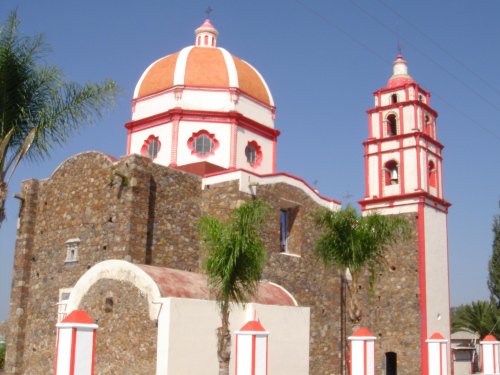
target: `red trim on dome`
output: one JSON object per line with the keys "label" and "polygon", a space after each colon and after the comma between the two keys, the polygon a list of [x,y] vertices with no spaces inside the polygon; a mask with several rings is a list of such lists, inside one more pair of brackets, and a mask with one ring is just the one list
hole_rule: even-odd
{"label": "red trim on dome", "polygon": [[166,89],[161,90],[145,96],[137,97],[132,99],[132,106],[134,107],[138,102],[146,100],[177,90],[190,90],[222,92],[228,92],[229,95],[233,95],[236,94],[241,96],[242,95],[248,99],[274,112],[275,107],[269,103],[264,102],[258,99],[258,98],[240,90],[239,88],[233,87],[218,87],[186,85],[177,85]]}
{"label": "red trim on dome", "polygon": [[127,122],[124,126],[132,132],[135,132],[159,125],[165,124],[174,120],[174,116],[178,116],[179,121],[196,121],[203,120],[203,122],[220,122],[229,123],[236,121],[238,126],[271,140],[276,140],[280,133],[280,131],[261,124],[248,118],[241,114],[233,111],[229,112],[216,112],[206,111],[186,110],[178,108],[174,108],[166,112],[138,120]]}

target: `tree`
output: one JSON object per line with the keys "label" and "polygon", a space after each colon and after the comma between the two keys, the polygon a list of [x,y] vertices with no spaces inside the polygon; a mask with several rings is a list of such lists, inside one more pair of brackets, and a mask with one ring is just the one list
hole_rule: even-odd
{"label": "tree", "polygon": [[480,338],[484,338],[487,334],[492,334],[500,338],[500,328],[497,323],[498,309],[494,303],[487,301],[476,301],[469,304],[462,305],[452,309],[451,324],[452,331],[455,332],[462,330],[478,334]]}
{"label": "tree", "polygon": [[489,291],[490,289],[491,298],[498,307],[500,307],[500,215],[495,215],[493,220],[493,224],[492,229],[493,233],[492,254],[489,262],[488,271],[489,269],[488,285]]}
{"label": "tree", "polygon": [[230,220],[222,222],[213,217],[202,217],[198,223],[198,227],[206,254],[203,266],[208,276],[208,283],[218,302],[221,318],[221,325],[217,330],[218,343],[217,348],[220,375],[229,375],[229,363],[231,351],[231,334],[229,328],[230,303],[243,304],[255,293],[264,268],[266,256],[265,249],[260,234],[268,208],[267,204],[259,200],[252,200],[233,210]]}
{"label": "tree", "polygon": [[358,324],[362,319],[362,312],[357,302],[357,295],[363,270],[367,268],[369,272],[369,279],[370,289],[373,289],[377,274],[384,260],[384,250],[386,246],[401,238],[408,238],[410,233],[410,227],[407,220],[400,216],[384,216],[374,213],[363,217],[358,214],[354,208],[348,205],[345,209],[338,211],[323,210],[319,211],[316,217],[316,222],[322,231],[315,248],[316,253],[326,267],[339,267],[341,275],[341,340],[342,344],[341,357],[341,373],[345,374],[346,332],[345,316],[346,286],[350,293],[350,302],[348,312],[351,323]]}
{"label": "tree", "polygon": [[108,80],[98,84],[88,84],[81,85],[65,81],[62,72],[55,66],[42,65],[42,60],[48,49],[41,35],[30,37],[21,36],[18,31],[19,23],[17,12],[13,11],[0,31],[0,226],[5,218],[5,205],[9,180],[22,160],[40,160],[47,156],[53,148],[65,142],[70,134],[84,123],[89,123],[101,115],[104,108],[113,102],[118,88],[114,81]]}

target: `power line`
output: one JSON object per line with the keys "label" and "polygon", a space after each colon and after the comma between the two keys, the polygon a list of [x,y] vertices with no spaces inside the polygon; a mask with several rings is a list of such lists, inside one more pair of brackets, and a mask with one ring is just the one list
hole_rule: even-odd
{"label": "power line", "polygon": [[382,5],[391,11],[391,12],[411,26],[416,30],[445,54],[449,57],[456,63],[473,75],[492,90],[500,95],[500,91],[499,89],[470,68],[448,51],[441,45],[426,33],[418,28],[412,21],[405,17],[382,0],[378,0]]}
{"label": "power line", "polygon": [[[322,14],[300,0],[294,0],[300,5],[314,15],[322,20],[328,25],[332,27],[357,44],[385,63],[389,63],[390,61],[369,46],[355,37],[344,29],[334,23]],[[440,100],[446,105],[478,127],[500,141],[500,136],[488,128],[483,125],[478,121],[439,95],[434,93],[434,96]],[[408,42],[416,51],[420,53],[449,74],[475,94],[495,109],[500,111],[498,107],[469,86],[424,52],[413,45],[415,44]],[[371,15],[352,0],[351,0],[354,4],[371,18],[394,34],[394,30]]]}
{"label": "power line", "polygon": [[334,28],[355,43],[359,45],[367,50],[375,56],[385,63],[391,63],[388,59],[380,54],[375,50],[373,49],[367,44],[361,41],[342,28],[338,25],[334,23],[329,19],[322,14],[311,7],[307,4],[300,0],[295,0],[298,4],[305,8],[311,13],[324,21],[328,25]]}
{"label": "power line", "polygon": [[[500,107],[498,106],[480,93],[460,78],[455,74],[448,70],[447,68],[437,61],[424,51],[416,46],[415,44],[406,39],[401,37],[405,42],[412,46],[413,49],[422,55],[437,66],[444,71],[450,76],[490,106],[497,111],[500,112]],[[398,32],[378,19],[355,2],[355,0],[350,0],[356,7],[376,22],[381,26],[397,36],[399,36]]]}

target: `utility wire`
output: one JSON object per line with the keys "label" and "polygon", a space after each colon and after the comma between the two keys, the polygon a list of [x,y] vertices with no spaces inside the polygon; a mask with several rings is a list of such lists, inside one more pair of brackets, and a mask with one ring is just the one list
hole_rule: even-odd
{"label": "utility wire", "polygon": [[[361,41],[348,32],[346,30],[335,24],[328,18],[307,4],[300,0],[296,0],[294,1],[307,10],[312,14],[319,18],[329,26],[332,27],[352,41],[365,49],[384,63],[389,63],[391,62],[367,44]],[[483,125],[473,117],[467,114],[457,107],[442,97],[434,93],[433,96],[441,100],[446,105],[478,127],[500,141],[500,136],[488,128]],[[416,48],[413,44],[409,43],[419,52],[453,77],[491,106],[500,112],[500,108],[485,98],[475,90],[469,87],[467,84],[451,73],[444,67],[425,53]],[[371,18],[393,33],[395,33],[393,29],[383,23],[371,15],[352,0],[353,4],[354,4]],[[396,34],[399,38],[399,34],[397,31]]]}
{"label": "utility wire", "polygon": [[[433,58],[428,54],[407,39],[401,37],[405,42],[412,46],[413,49],[422,55],[437,66],[444,71],[454,79],[489,105],[494,109],[500,112],[500,107],[495,103],[490,100],[473,88],[459,77],[455,74],[451,72],[444,66]],[[353,0],[349,0],[353,4],[361,11],[381,26],[395,35],[399,37],[399,33],[395,30],[381,21],[363,8]]]}
{"label": "utility wire", "polygon": [[493,91],[500,95],[500,91],[499,89],[470,68],[448,51],[440,44],[436,41],[433,38],[423,31],[416,25],[407,18],[387,4],[387,3],[382,0],[378,0],[381,4],[416,30],[445,54],[452,59],[452,60],[478,79],[487,86]]}
{"label": "utility wire", "polygon": [[339,26],[326,17],[321,13],[317,11],[311,7],[306,3],[300,0],[295,0],[298,4],[307,9],[308,11],[322,20],[328,25],[334,28],[345,36],[352,41],[368,51],[385,63],[390,63],[390,61],[385,57],[377,52],[377,51],[373,49],[367,44],[361,41]]}

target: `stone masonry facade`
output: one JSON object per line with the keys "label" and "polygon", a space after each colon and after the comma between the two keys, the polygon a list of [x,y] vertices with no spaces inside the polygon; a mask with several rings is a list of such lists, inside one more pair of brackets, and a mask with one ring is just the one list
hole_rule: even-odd
{"label": "stone masonry facade", "polygon": [[[44,375],[53,373],[58,302],[61,288],[71,288],[90,267],[103,260],[122,259],[130,262],[199,272],[202,256],[196,226],[198,219],[205,214],[227,219],[229,211],[240,203],[256,197],[269,203],[272,209],[266,222],[263,237],[269,254],[263,278],[285,287],[295,298],[299,305],[311,307],[310,348],[310,375],[338,374],[340,365],[340,293],[339,270],[325,269],[313,252],[318,233],[313,217],[319,206],[300,189],[283,183],[256,186],[255,196],[240,192],[237,180],[211,185],[202,190],[201,177],[156,164],[146,158],[132,154],[117,161],[101,153],[87,152],[66,160],[48,179],[24,181],[21,190],[20,224],[17,235],[7,340],[6,374]],[[402,245],[390,248],[375,291],[361,291],[365,325],[377,336],[376,351],[377,373],[383,370],[385,352],[398,353],[398,374],[420,373],[420,329],[417,244],[415,238]],[[156,322],[149,319],[145,298],[132,284],[102,279],[90,289],[80,304],[99,325],[96,367],[97,374],[121,374],[130,362],[134,362],[133,374],[151,374],[155,372],[157,331]],[[292,212],[288,253],[280,252],[280,209],[286,209]],[[78,261],[68,262],[65,244],[70,239],[79,239]]]}

